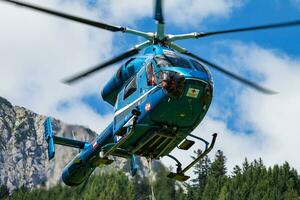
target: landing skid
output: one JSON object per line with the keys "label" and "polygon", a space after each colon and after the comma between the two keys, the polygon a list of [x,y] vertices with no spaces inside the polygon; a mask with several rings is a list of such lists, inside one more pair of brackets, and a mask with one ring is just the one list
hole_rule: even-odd
{"label": "landing skid", "polygon": [[175,157],[171,155],[166,155],[176,161],[177,169],[175,174],[175,172],[171,172],[166,176],[172,179],[174,179],[178,181],[185,181],[189,179],[190,177],[186,175],[185,176],[185,172],[189,170],[192,167],[199,161],[205,157],[213,148],[216,140],[217,134],[218,133],[215,133],[211,136],[213,136],[212,140],[210,144],[205,140],[196,136],[192,135],[191,136],[195,138],[200,140],[205,143],[205,149],[203,153],[202,153],[193,161],[182,170],[182,165]]}

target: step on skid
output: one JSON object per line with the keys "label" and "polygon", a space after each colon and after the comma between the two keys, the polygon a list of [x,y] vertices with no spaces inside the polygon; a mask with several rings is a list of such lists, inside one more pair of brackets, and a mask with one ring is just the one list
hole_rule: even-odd
{"label": "step on skid", "polygon": [[216,140],[217,134],[218,133],[215,133],[211,136],[213,136],[212,140],[210,144],[205,140],[196,136],[190,134],[189,136],[193,137],[200,140],[205,143],[205,150],[195,159],[188,165],[183,169],[182,170],[182,165],[179,161],[178,159],[171,155],[166,155],[169,157],[175,161],[176,161],[177,165],[176,163],[177,168],[176,172],[170,172],[167,176],[167,177],[180,181],[185,181],[189,179],[190,177],[186,175],[185,176],[185,172],[189,170],[192,167],[198,162],[206,156],[213,148]]}

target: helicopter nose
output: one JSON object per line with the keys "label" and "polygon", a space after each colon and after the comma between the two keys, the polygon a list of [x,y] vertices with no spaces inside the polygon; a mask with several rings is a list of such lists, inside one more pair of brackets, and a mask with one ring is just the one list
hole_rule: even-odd
{"label": "helicopter nose", "polygon": [[181,96],[182,92],[183,92],[185,79],[184,75],[181,74],[177,72],[169,71],[164,71],[160,73],[160,78],[162,87],[167,91],[168,95],[172,96],[177,98]]}

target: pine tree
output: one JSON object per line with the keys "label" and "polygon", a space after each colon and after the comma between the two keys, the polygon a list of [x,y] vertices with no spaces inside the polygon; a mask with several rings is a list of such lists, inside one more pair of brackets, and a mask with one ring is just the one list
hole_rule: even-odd
{"label": "pine tree", "polygon": [[202,197],[202,199],[209,200],[213,200],[217,199],[219,195],[221,190],[227,179],[226,174],[227,171],[225,163],[226,163],[226,158],[221,150],[218,150],[215,156],[215,158],[211,165],[211,166],[208,172],[207,184],[206,184]]}
{"label": "pine tree", "polygon": [[291,180],[290,179],[287,183],[287,191],[283,193],[284,200],[299,200],[298,194],[295,188],[294,187],[294,182]]}
{"label": "pine tree", "polygon": [[101,199],[106,200],[134,200],[134,194],[132,182],[121,172],[113,172],[109,174],[99,174],[91,177],[89,182],[85,190],[81,193],[78,192],[80,188],[72,188],[59,184],[49,190],[43,189],[35,189],[31,191],[25,188],[22,188],[15,192],[11,197],[11,199],[16,200],[48,200],[52,199],[59,200],[78,200],[82,199],[87,200]]}
{"label": "pine tree", "polygon": [[9,191],[7,187],[3,185],[1,186],[0,187],[0,199],[4,199],[8,197],[9,193]]}
{"label": "pine tree", "polygon": [[242,172],[242,170],[237,164],[233,169],[233,177],[240,176]]}
{"label": "pine tree", "polygon": [[243,163],[243,169],[242,167],[243,173],[247,172],[247,171],[249,168],[249,163],[247,159],[246,157]]}
{"label": "pine tree", "polygon": [[[226,173],[226,158],[222,151],[218,151],[212,164],[207,157],[196,165],[194,172],[196,176],[192,183],[183,188],[173,180],[165,177],[168,171],[161,163],[155,162],[153,169],[155,173],[154,191],[157,200],[163,199],[190,200],[249,200],[299,200],[300,180],[299,176],[296,170],[290,167],[289,163],[285,162],[282,166],[277,165],[267,168],[265,167],[261,158],[250,163],[246,158],[241,167],[235,166],[230,177]],[[72,188],[59,184],[53,187],[48,190],[44,188],[30,190],[22,187],[8,197],[4,195],[8,192],[6,187],[0,187],[0,198],[6,200],[10,199],[19,200],[48,200],[52,199],[59,200],[88,200],[92,199],[115,200],[149,199],[150,193],[149,179],[145,176],[137,176],[133,179],[129,179],[123,172],[117,171],[110,171],[110,173],[104,173],[93,175],[90,179],[85,190],[80,195],[77,188]],[[198,154],[202,152],[197,151]]]}
{"label": "pine tree", "polygon": [[[208,156],[206,156],[196,164],[194,168],[194,174],[196,175],[196,179],[192,179],[194,194],[194,199],[201,200],[207,181],[208,172],[210,168],[211,164],[211,162]],[[202,151],[200,149],[194,152],[197,156],[201,155]],[[196,157],[191,157],[194,159],[196,159]]]}
{"label": "pine tree", "polygon": [[134,177],[133,182],[135,198],[134,199],[138,200],[147,199],[147,197],[149,197],[151,193],[150,189],[150,185],[149,180],[147,177],[141,176],[140,175],[138,172]]}
{"label": "pine tree", "polygon": [[176,195],[175,186],[175,182],[173,179],[167,178],[167,174],[169,173],[165,166],[160,162],[156,161],[157,162],[153,162],[155,175],[154,190],[154,192],[156,200],[164,200],[166,199],[175,200]]}

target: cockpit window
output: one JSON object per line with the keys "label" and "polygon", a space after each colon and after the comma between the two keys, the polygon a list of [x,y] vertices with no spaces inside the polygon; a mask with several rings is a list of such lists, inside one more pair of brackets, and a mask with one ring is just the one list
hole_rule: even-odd
{"label": "cockpit window", "polygon": [[146,69],[147,82],[148,86],[153,86],[157,85],[157,81],[154,69],[151,61],[147,66]]}
{"label": "cockpit window", "polygon": [[190,59],[192,60],[190,60],[194,67],[198,70],[203,72],[207,74],[209,79],[213,79],[212,78],[210,71],[204,66],[198,62],[194,60]]}
{"label": "cockpit window", "polygon": [[173,56],[165,55],[166,58],[170,61],[173,66],[178,67],[187,68],[191,68],[190,64],[188,60],[182,57],[177,56]]}
{"label": "cockpit window", "polygon": [[190,60],[195,68],[200,71],[207,72],[206,68],[198,62],[194,60],[190,59],[192,60]]}
{"label": "cockpit window", "polygon": [[173,55],[165,55],[155,56],[154,59],[155,60],[158,67],[169,67],[173,66],[174,67],[191,68],[190,64],[188,60],[182,57],[180,57],[174,54],[175,55],[171,54]]}
{"label": "cockpit window", "polygon": [[154,59],[156,63],[157,67],[168,67],[172,66],[170,62],[169,62],[165,56],[155,56]]}

